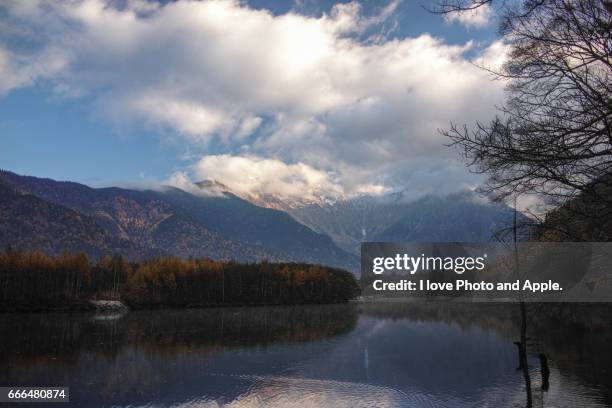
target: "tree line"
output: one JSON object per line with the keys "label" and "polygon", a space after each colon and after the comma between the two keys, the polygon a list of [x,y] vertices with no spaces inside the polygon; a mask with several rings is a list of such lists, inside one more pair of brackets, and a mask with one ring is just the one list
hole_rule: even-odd
{"label": "tree line", "polygon": [[28,252],[9,249],[0,254],[0,310],[13,310],[84,309],[89,307],[89,301],[95,299],[120,300],[134,308],[218,306],[231,305],[329,303],[345,302],[359,294],[359,285],[351,272],[324,266],[296,263],[270,263],[266,262],[246,264],[205,259],[156,258],[140,262],[131,262],[121,256],[104,256],[92,262],[84,253],[68,253],[52,256],[39,252]]}

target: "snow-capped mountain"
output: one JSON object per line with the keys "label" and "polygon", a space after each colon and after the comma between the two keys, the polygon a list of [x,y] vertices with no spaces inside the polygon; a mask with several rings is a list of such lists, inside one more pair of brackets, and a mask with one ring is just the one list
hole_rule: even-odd
{"label": "snow-capped mountain", "polygon": [[233,189],[218,181],[209,179],[195,183],[204,193],[214,195],[221,193],[230,193],[261,207],[269,208],[284,211],[289,213],[297,209],[312,205],[325,206],[332,205],[338,201],[344,200],[346,198],[338,193],[333,195],[322,191],[310,192],[306,197],[295,197],[281,196],[263,192],[255,191],[257,192],[244,193]]}
{"label": "snow-capped mountain", "polygon": [[513,223],[513,210],[505,206],[493,203],[481,197],[475,192],[466,191],[444,196],[430,195],[414,199],[407,191],[398,191],[378,196],[364,195],[350,198],[321,196],[319,200],[288,200],[270,195],[250,195],[241,197],[259,206],[286,211],[297,221],[317,232],[329,236],[336,245],[353,254],[358,254],[361,242],[368,241],[489,241]]}

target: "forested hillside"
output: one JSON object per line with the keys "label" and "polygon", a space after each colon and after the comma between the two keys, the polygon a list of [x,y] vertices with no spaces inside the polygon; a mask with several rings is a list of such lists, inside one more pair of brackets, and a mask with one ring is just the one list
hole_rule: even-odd
{"label": "forested hillside", "polygon": [[0,244],[2,248],[11,247],[32,250],[39,250],[49,253],[60,253],[64,251],[80,251],[96,257],[106,254],[120,253],[131,258],[156,256],[164,253],[153,249],[143,248],[132,242],[112,235],[99,226],[92,218],[62,206],[48,202],[32,195],[18,193],[11,188],[0,184]]}
{"label": "forested hillside", "polygon": [[[197,195],[172,187],[165,187],[158,190],[134,190],[118,188],[91,188],[82,184],[23,176],[2,170],[0,174],[0,185],[11,194],[4,194],[5,207],[0,209],[0,228],[13,231],[4,242],[23,249],[42,249],[50,253],[58,253],[65,249],[84,250],[89,256],[120,254],[132,259],[144,259],[152,254],[166,254],[184,258],[197,257],[248,262],[265,260],[304,262],[334,266],[357,271],[358,259],[335,246],[329,237],[317,233],[297,222],[284,212],[256,206],[231,194],[216,196]],[[61,234],[51,229],[45,229],[44,225],[60,226],[65,220],[56,218],[58,211],[20,212],[20,206],[11,204],[11,200],[24,197],[48,208],[53,208],[87,221],[89,228],[96,230],[96,234],[121,242],[133,249],[124,252],[121,248],[111,249],[98,238],[66,247],[60,242],[62,237],[79,236],[80,232],[72,231],[73,224],[63,225]],[[12,219],[21,223],[21,228],[12,228]],[[40,245],[40,240],[46,241],[47,245]]]}

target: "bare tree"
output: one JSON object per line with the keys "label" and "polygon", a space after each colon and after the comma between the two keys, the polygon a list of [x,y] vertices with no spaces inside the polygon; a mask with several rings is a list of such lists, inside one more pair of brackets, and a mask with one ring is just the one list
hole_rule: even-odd
{"label": "bare tree", "polygon": [[[518,0],[510,4],[506,2],[499,4],[500,31],[510,50],[506,62],[500,70],[491,73],[506,82],[506,101],[499,109],[498,116],[488,123],[477,123],[473,126],[451,124],[450,129],[440,131],[451,139],[450,144],[459,148],[472,170],[489,176],[483,190],[500,198],[527,193],[537,193],[558,205],[579,194],[587,194],[611,211],[612,191],[612,62],[611,58],[612,38],[612,2],[608,0]],[[442,13],[466,12],[477,7],[493,4],[494,0],[452,0],[441,4],[435,12]]]}

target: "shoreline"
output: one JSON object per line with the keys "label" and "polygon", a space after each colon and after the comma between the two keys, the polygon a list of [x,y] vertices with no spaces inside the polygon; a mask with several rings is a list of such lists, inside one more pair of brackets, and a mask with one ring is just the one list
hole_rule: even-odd
{"label": "shoreline", "polygon": [[132,305],[121,302],[124,306],[123,308],[111,308],[103,310],[97,308],[94,304],[89,303],[84,304],[82,303],[71,305],[54,306],[14,307],[8,308],[0,307],[0,315],[4,314],[21,313],[30,314],[61,313],[72,313],[91,312],[100,314],[117,312],[142,311],[169,310],[211,309],[228,308],[254,308],[270,306],[313,306],[317,305],[321,306],[328,305],[355,304],[354,300],[330,302],[319,303],[315,302],[285,303],[250,303],[228,304],[190,305],[149,305],[145,306],[141,305]]}

